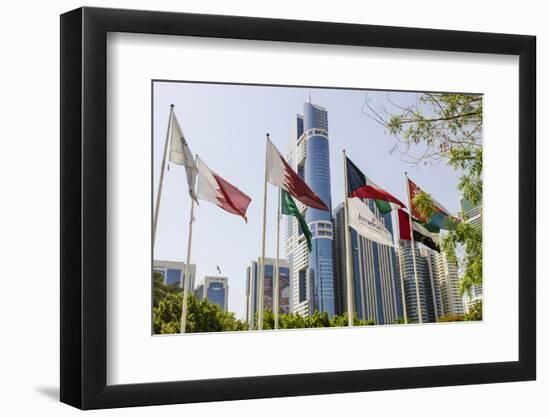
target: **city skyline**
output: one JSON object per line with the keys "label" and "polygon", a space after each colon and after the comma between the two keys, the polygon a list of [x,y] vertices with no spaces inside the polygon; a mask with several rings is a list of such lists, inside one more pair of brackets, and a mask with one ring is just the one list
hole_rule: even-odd
{"label": "city skyline", "polygon": [[[215,275],[215,266],[220,265],[228,279],[232,290],[229,294],[229,310],[244,319],[246,308],[246,263],[259,256],[262,175],[265,150],[265,133],[269,132],[274,143],[284,155],[288,152],[288,141],[293,121],[310,95],[312,102],[328,110],[332,206],[335,207],[343,201],[343,169],[341,152],[343,148],[365,171],[378,184],[406,202],[403,172],[406,168],[416,182],[437,195],[438,200],[453,212],[458,211],[460,197],[456,186],[459,173],[444,165],[411,168],[396,155],[388,154],[392,141],[387,138],[383,129],[360,111],[367,91],[304,88],[172,83],[154,83],[154,193],[156,193],[163,141],[166,134],[169,105],[173,103],[185,136],[192,151],[198,154],[214,169],[253,198],[248,213],[248,225],[237,217],[222,212],[214,206],[202,201],[197,208],[191,264],[197,264],[197,276]],[[184,260],[187,245],[186,224],[189,220],[189,199],[185,187],[184,171],[174,165],[167,176],[161,204],[158,237],[154,256],[159,259]],[[276,189],[270,186],[268,204],[268,236],[266,256],[274,258]],[[392,101],[407,104],[416,99],[416,93],[399,93],[391,92]],[[375,106],[385,105],[387,97],[384,92],[368,92]],[[232,238],[239,237],[239,251],[230,250]],[[231,106],[230,101],[238,97],[238,106]],[[285,253],[282,241],[280,254]]]}

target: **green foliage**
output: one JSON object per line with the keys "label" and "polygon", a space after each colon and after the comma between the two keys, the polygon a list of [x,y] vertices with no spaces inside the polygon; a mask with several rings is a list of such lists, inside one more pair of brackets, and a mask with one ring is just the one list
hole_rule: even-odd
{"label": "green foliage", "polygon": [[[198,300],[193,294],[189,294],[187,300],[187,310],[186,333],[203,332],[238,331],[248,330],[248,326],[244,321],[238,320],[232,312],[224,312],[217,304],[209,303],[206,299]],[[180,333],[182,305],[182,290],[176,286],[167,286],[163,284],[162,277],[158,278],[155,273],[153,284],[153,295],[154,299],[153,314],[153,330],[155,334],[165,334]]]}
{"label": "green foliage", "polygon": [[[423,164],[445,162],[451,167],[461,173],[458,188],[464,197],[474,205],[481,204],[483,195],[483,156],[482,143],[483,99],[481,95],[438,93],[425,93],[420,95],[416,104],[409,107],[402,107],[388,100],[393,109],[385,109],[385,114],[392,114],[388,120],[367,103],[368,115],[377,122],[385,126],[389,133],[395,137],[397,142],[391,152],[397,152],[408,162],[415,164]],[[482,283],[482,229],[462,221],[455,225],[450,225],[451,229],[443,242],[445,252],[451,260],[456,261],[456,249],[460,246],[464,248],[465,254],[460,266],[464,272],[460,286],[461,294],[469,293],[473,285]],[[434,209],[431,196],[422,191],[415,196],[413,201],[423,217],[431,217]],[[464,212],[461,217],[466,221]]]}
{"label": "green foliage", "polygon": [[177,284],[169,285],[168,286],[164,284],[164,279],[162,274],[158,272],[154,272],[153,277],[153,304],[155,307],[159,305],[160,301],[166,298],[170,294],[181,294],[182,290]]}
{"label": "green foliage", "polygon": [[482,236],[482,227],[477,226],[466,221],[458,222],[454,229],[443,239],[443,248],[449,260],[453,262],[457,262],[455,248],[460,244],[464,249],[464,256],[460,265],[463,272],[461,277],[459,290],[461,295],[466,293],[470,294],[473,286],[482,284],[482,269],[483,259]]}
{"label": "green foliage", "polygon": [[[329,319],[328,313],[316,311],[311,316],[305,317],[297,313],[279,314],[279,329],[319,328],[330,327],[344,327],[348,326],[348,318],[347,313],[340,315],[336,315],[331,319]],[[263,329],[266,330],[274,329],[274,316],[271,310],[264,310],[264,320]],[[375,325],[374,321],[370,320],[371,321],[359,320],[355,315],[354,322],[354,326]]]}
{"label": "green foliage", "polygon": [[482,319],[482,312],[483,308],[482,301],[480,300],[476,300],[472,305],[469,312],[464,316],[464,320],[467,321],[481,321]]}
{"label": "green foliage", "polygon": [[421,216],[427,219],[431,218],[436,212],[436,209],[434,205],[432,200],[431,195],[424,191],[420,191],[415,194],[413,199],[413,203],[419,212]]}
{"label": "green foliage", "polygon": [[443,316],[438,319],[437,322],[451,322],[462,321],[464,320],[464,316],[460,315],[449,315],[447,316]]}
{"label": "green foliage", "polygon": [[482,321],[482,300],[477,300],[471,305],[469,312],[463,315],[452,315],[440,317],[437,322],[444,322],[467,321]]}

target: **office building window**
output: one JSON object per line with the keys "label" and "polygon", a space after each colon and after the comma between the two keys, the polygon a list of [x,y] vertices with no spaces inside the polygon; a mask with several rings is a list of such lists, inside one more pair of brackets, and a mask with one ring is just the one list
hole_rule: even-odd
{"label": "office building window", "polygon": [[304,269],[299,271],[299,301],[301,302],[306,300],[307,298],[307,287],[306,274],[306,270]]}
{"label": "office building window", "polygon": [[166,285],[180,285],[181,270],[177,269],[169,269],[168,268],[166,278],[166,282],[165,280]]}

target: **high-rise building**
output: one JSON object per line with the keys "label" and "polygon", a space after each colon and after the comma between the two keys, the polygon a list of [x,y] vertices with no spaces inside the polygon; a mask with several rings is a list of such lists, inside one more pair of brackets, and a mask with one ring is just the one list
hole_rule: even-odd
{"label": "high-rise building", "polygon": [[199,284],[195,290],[195,295],[200,299],[206,298],[210,303],[217,304],[224,311],[228,311],[228,293],[229,289],[228,284],[228,278],[220,276],[205,276],[203,283]]}
{"label": "high-rise building", "polygon": [[323,201],[330,211],[324,211],[308,207],[298,202],[298,207],[304,216],[312,234],[312,251],[308,252],[307,244],[295,219],[291,215],[287,217],[284,237],[286,254],[291,265],[293,290],[292,310],[303,315],[308,315],[314,311],[327,312],[331,318],[335,313],[335,306],[333,256],[332,250],[333,228],[331,216],[331,195],[328,126],[328,118],[326,109],[308,102],[303,105],[303,114],[297,114],[293,126],[287,160],[289,164],[305,181],[308,185]]}
{"label": "high-rise building", "polygon": [[432,261],[432,266],[435,276],[435,280],[440,292],[441,306],[439,316],[464,315],[464,304],[459,291],[459,277],[457,264],[448,260],[445,252],[438,253],[433,251],[428,250]]}
{"label": "high-rise building", "polygon": [[[464,314],[464,304],[459,294],[459,283],[458,268],[456,264],[448,260],[444,252],[439,253],[420,244],[415,242],[416,252],[416,260],[423,322],[434,322],[445,316]],[[406,298],[407,316],[410,322],[418,322],[418,316],[416,298],[416,288],[411,247],[411,241],[400,241],[400,253],[403,273]]]}
{"label": "high-rise building", "polygon": [[[350,232],[352,254],[354,298],[354,310],[359,319],[371,321],[377,324],[390,324],[403,317],[400,278],[397,255],[394,247],[376,243],[361,236],[351,227]],[[344,214],[343,203],[336,208],[334,215],[334,253],[335,277],[334,281],[336,314],[341,314],[347,311],[346,282],[346,272]],[[393,236],[393,229],[392,212],[381,216],[376,206],[372,201],[367,201],[371,209],[384,224]]]}
{"label": "high-rise building", "polygon": [[[186,264],[183,262],[176,261],[154,260],[153,267],[154,272],[159,273],[163,276],[164,285],[173,285],[175,284],[182,288],[185,278]],[[190,272],[189,270],[190,280],[188,290],[192,292],[195,285],[196,264],[190,264]]]}
{"label": "high-rise building", "polygon": [[[416,269],[417,271],[420,302],[420,307],[422,314],[422,320],[424,323],[437,321],[441,314],[441,301],[440,294],[435,277],[432,260],[430,256],[433,251],[420,244],[415,242]],[[400,267],[402,272],[405,292],[406,306],[406,310],[408,321],[412,323],[419,323],[419,315],[417,303],[416,283],[411,245],[411,241],[399,240],[399,255],[401,263]]]}
{"label": "high-rise building", "polygon": [[[260,271],[260,264],[261,260],[259,257],[257,261],[252,261],[250,266],[247,267],[246,274],[246,319],[249,324],[254,326],[256,317],[258,300],[257,293]],[[290,294],[291,290],[290,283],[290,270],[289,263],[283,259],[279,259],[279,313],[290,313]],[[264,267],[264,310],[273,310],[273,280],[275,268],[275,259],[271,258],[265,258]]]}
{"label": "high-rise building", "polygon": [[[479,227],[482,227],[482,205],[474,205],[470,203],[467,199],[463,198],[460,201],[461,209],[465,216],[466,222],[467,222]],[[466,300],[466,309],[469,310],[472,305],[477,301],[482,300],[483,296],[483,288],[482,284],[475,284],[471,290],[471,294],[465,296]]]}

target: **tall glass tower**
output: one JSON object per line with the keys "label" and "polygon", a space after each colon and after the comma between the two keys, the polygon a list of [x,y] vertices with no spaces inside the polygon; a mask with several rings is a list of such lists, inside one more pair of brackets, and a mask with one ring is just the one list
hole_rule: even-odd
{"label": "tall glass tower", "polygon": [[330,211],[324,211],[308,207],[297,201],[298,208],[304,216],[312,234],[312,252],[308,251],[306,240],[293,216],[286,216],[285,241],[285,252],[291,266],[292,298],[291,311],[305,316],[313,314],[315,311],[326,312],[331,318],[335,313],[334,276],[333,259],[333,227],[331,215],[331,193],[327,110],[310,102],[303,104],[303,114],[297,114],[293,124],[287,161],[323,201]]}
{"label": "tall glass tower", "polygon": [[332,250],[333,228],[331,214],[331,191],[329,153],[328,126],[327,111],[322,107],[309,103],[304,103],[303,118],[306,153],[304,168],[305,180],[310,187],[323,201],[330,211],[324,211],[312,208],[306,209],[306,220],[312,233],[312,250],[309,256],[309,265],[308,272],[312,295],[311,306],[313,311],[327,312],[331,318],[335,313],[333,258]]}

